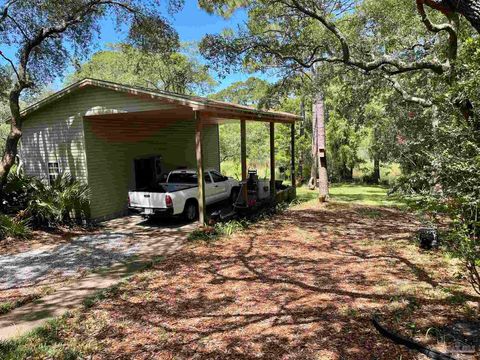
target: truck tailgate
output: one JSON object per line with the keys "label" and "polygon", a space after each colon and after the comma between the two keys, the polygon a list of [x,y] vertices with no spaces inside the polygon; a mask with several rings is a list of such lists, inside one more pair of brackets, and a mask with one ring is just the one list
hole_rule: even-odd
{"label": "truck tailgate", "polygon": [[130,207],[147,208],[166,208],[165,193],[154,192],[131,191],[129,193]]}

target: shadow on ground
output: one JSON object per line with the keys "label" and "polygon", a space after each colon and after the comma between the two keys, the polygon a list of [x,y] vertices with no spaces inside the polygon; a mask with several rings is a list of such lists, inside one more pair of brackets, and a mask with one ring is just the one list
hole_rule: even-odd
{"label": "shadow on ground", "polygon": [[450,266],[440,255],[420,252],[412,241],[412,235],[417,225],[413,218],[395,209],[378,208],[378,217],[367,216],[362,208],[333,204],[325,209],[317,205],[294,209],[228,239],[211,244],[200,243],[183,249],[156,265],[154,269],[138,275],[112,296],[79,316],[69,319],[69,329],[60,340],[67,345],[79,340],[98,345],[97,355],[106,359],[148,358],[245,359],[416,359],[417,355],[395,345],[380,336],[371,324],[371,316],[378,313],[386,325],[408,335],[437,346],[435,338],[423,336],[428,328],[438,328],[464,314],[466,302],[480,300],[470,293],[467,285],[451,277]]}

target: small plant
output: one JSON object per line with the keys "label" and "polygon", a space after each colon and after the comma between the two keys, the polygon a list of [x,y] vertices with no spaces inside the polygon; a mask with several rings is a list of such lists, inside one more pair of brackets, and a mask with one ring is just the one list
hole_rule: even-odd
{"label": "small plant", "polygon": [[190,241],[207,241],[211,240],[216,239],[219,235],[216,231],[215,227],[209,226],[208,227],[204,226],[205,227],[200,227],[194,230],[189,234],[187,239]]}
{"label": "small plant", "polygon": [[28,238],[30,234],[30,230],[27,224],[27,220],[20,220],[7,215],[0,214],[0,239],[8,237],[19,238]]}
{"label": "small plant", "polygon": [[33,192],[25,212],[26,214],[36,226],[55,226],[61,224],[69,225],[74,223],[81,224],[89,220],[90,215],[89,210],[89,190],[87,185],[80,182],[68,175],[64,174],[57,177],[51,184],[47,184],[37,179],[32,179]]}
{"label": "small plant", "polygon": [[0,304],[0,315],[3,315],[9,312],[13,309],[14,309],[15,305],[13,302],[9,301],[1,303]]}

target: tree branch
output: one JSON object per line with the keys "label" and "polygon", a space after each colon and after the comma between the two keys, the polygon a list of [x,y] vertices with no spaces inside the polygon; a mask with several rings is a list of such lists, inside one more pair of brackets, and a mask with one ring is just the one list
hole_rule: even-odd
{"label": "tree branch", "polygon": [[349,45],[345,36],[334,23],[328,20],[322,15],[301,5],[298,0],[291,0],[291,4],[288,0],[279,1],[288,7],[296,10],[318,21],[337,38],[341,46],[342,52],[342,57],[329,60],[325,58],[319,59],[317,61],[341,62],[347,65],[353,66],[365,71],[370,72],[382,68],[386,65],[392,66],[396,69],[395,74],[423,70],[430,70],[437,74],[442,74],[450,70],[450,62],[442,63],[437,60],[423,60],[411,62],[405,62],[399,59],[389,55],[385,55],[375,60],[369,62],[352,59]]}
{"label": "tree branch", "polygon": [[28,36],[24,30],[15,19],[8,14],[5,16],[12,21],[17,28],[22,34],[26,40],[28,40]]}
{"label": "tree branch", "polygon": [[4,55],[2,51],[0,51],[0,56],[2,57],[8,62],[15,73],[18,80],[20,79],[16,68],[12,60]]}
{"label": "tree branch", "polygon": [[0,24],[8,17],[8,13],[9,9],[17,0],[9,0],[5,5],[1,11],[0,20]]}
{"label": "tree branch", "polygon": [[410,102],[415,103],[424,107],[431,107],[433,106],[433,102],[429,100],[425,99],[412,95],[405,91],[397,80],[393,78],[388,76],[384,76],[384,77],[401,96],[402,94],[402,98],[406,101]]}
{"label": "tree branch", "polygon": [[450,19],[450,23],[438,24],[433,24],[426,13],[424,6],[425,0],[416,0],[417,10],[420,16],[422,21],[427,29],[433,33],[437,33],[445,31],[449,34],[449,42],[448,57],[450,61],[454,62],[457,58],[458,44],[458,36],[457,31],[458,15],[452,13],[446,16]]}

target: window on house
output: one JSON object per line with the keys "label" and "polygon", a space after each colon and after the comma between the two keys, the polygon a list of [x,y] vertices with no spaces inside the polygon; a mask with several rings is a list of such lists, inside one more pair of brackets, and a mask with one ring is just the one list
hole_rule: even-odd
{"label": "window on house", "polygon": [[49,162],[48,165],[48,172],[49,180],[50,184],[58,177],[60,173],[59,164],[58,162]]}

